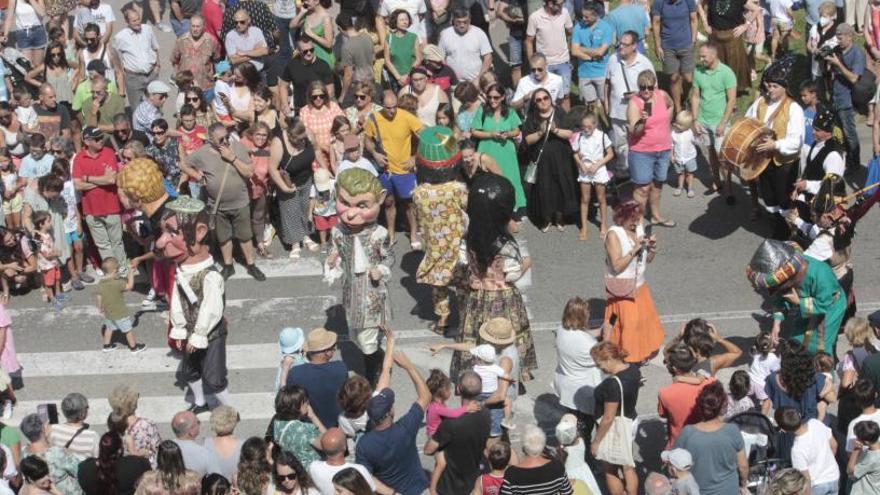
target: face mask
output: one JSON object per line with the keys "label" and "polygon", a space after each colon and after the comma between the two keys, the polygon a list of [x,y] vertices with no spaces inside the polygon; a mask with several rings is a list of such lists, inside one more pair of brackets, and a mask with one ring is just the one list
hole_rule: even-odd
{"label": "face mask", "polygon": [[823,27],[827,26],[827,25],[831,24],[832,20],[830,18],[826,17],[821,17],[819,21],[819,25]]}

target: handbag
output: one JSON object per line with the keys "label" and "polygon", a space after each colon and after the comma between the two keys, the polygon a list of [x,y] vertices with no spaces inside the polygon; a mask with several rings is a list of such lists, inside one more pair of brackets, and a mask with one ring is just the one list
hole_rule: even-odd
{"label": "handbag", "polygon": [[620,388],[621,395],[619,413],[614,419],[610,428],[600,443],[597,450],[596,459],[615,465],[635,467],[633,452],[633,431],[634,421],[624,415],[624,392],[621,381],[618,376],[613,376]]}
{"label": "handbag", "polygon": [[853,107],[859,114],[866,115],[868,112],[868,106],[876,92],[876,78],[873,72],[866,70],[860,75],[858,79],[852,87],[852,94],[851,98]]}
{"label": "handbag", "polygon": [[541,148],[535,160],[529,161],[524,172],[523,180],[529,184],[535,184],[537,177],[537,168],[543,154],[543,152],[546,146],[547,139],[549,138],[550,130],[555,113],[555,109],[551,114],[548,121],[547,126],[542,143]]}
{"label": "handbag", "polygon": [[637,285],[639,268],[641,263],[639,254],[636,258],[636,264],[635,275],[632,277],[616,277],[606,273],[604,281],[607,295],[613,298],[628,299],[635,299],[635,293],[637,289]]}

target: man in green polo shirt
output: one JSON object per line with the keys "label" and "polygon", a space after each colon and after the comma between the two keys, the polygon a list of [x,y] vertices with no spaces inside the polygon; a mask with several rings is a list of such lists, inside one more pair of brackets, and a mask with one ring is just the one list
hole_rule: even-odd
{"label": "man in green polo shirt", "polygon": [[[714,188],[708,192],[721,192],[722,186],[718,153],[730,118],[735,108],[737,83],[735,73],[718,59],[718,47],[713,41],[706,41],[699,49],[699,62],[694,75],[694,84],[691,94],[691,105],[695,120],[695,133],[701,137],[701,154],[708,159],[713,176]],[[731,191],[731,172],[728,168],[724,185],[728,206],[736,203]]]}
{"label": "man in green polo shirt", "polygon": [[83,102],[81,111],[85,125],[97,127],[107,135],[113,132],[114,128],[113,121],[113,117],[118,114],[124,112],[125,108],[125,100],[117,94],[108,91],[106,78],[105,80],[101,75],[93,80],[91,84],[91,96],[87,97]]}

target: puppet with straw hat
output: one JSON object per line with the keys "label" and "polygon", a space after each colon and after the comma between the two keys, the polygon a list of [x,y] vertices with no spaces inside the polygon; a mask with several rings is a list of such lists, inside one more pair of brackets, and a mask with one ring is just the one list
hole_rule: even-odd
{"label": "puppet with straw hat", "polygon": [[425,254],[417,270],[416,281],[431,286],[433,307],[438,319],[431,327],[434,332],[444,336],[450,312],[450,293],[448,288],[459,260],[460,247],[466,226],[467,187],[461,180],[460,168],[461,152],[451,129],[441,126],[425,128],[421,133],[416,160],[418,185],[414,191],[413,200],[425,250]]}

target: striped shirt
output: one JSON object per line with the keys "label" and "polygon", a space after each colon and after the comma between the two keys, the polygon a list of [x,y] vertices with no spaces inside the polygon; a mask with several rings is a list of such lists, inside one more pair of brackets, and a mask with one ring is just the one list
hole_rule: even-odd
{"label": "striped shirt", "polygon": [[504,481],[501,487],[501,495],[573,495],[573,490],[564,467],[559,461],[553,460],[541,466],[530,468],[522,468],[510,465],[505,472]]}
{"label": "striped shirt", "polygon": [[[67,448],[69,452],[83,459],[90,457],[97,457],[98,453],[99,437],[98,433],[90,429],[85,429],[78,434]],[[79,426],[74,426],[67,424],[56,424],[51,426],[49,437],[50,446],[56,446],[64,449],[67,444],[80,428]]]}
{"label": "striped shirt", "polygon": [[134,130],[144,132],[150,135],[151,127],[153,121],[160,118],[163,116],[160,110],[145,97],[137,107],[133,113],[132,121]]}

